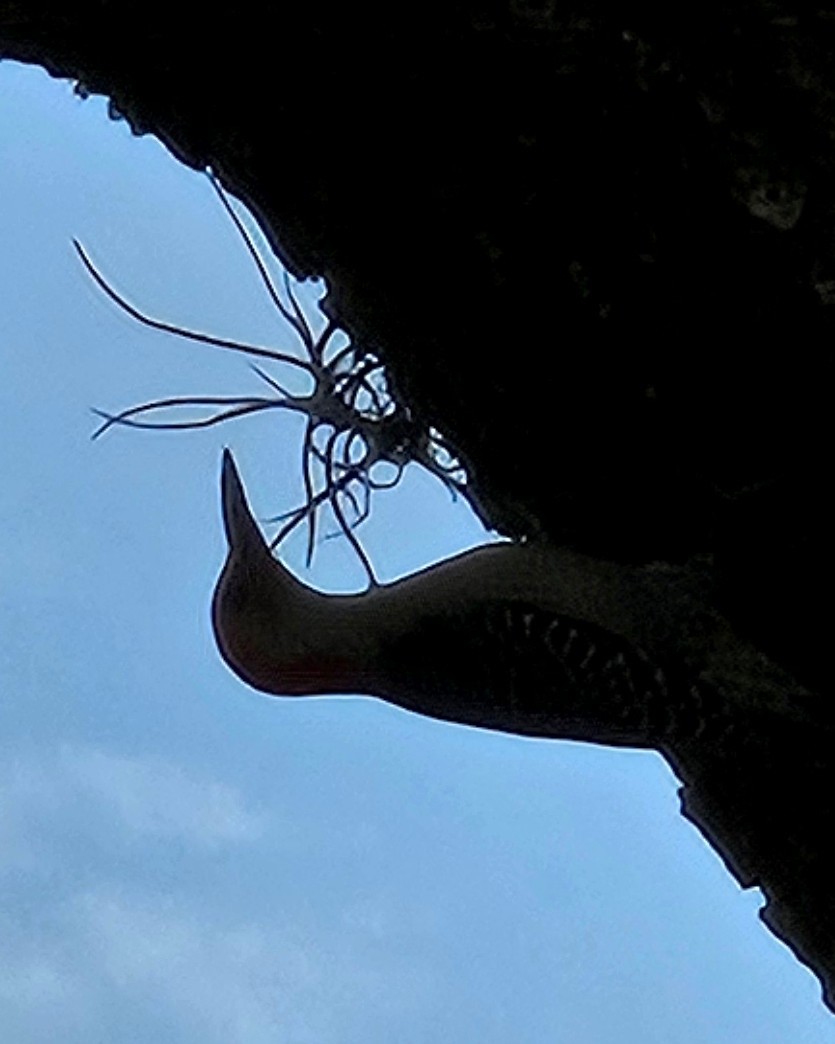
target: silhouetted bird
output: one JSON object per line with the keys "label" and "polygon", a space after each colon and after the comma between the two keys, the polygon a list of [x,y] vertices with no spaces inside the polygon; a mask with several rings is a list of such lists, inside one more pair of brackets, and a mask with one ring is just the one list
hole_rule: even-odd
{"label": "silhouetted bird", "polygon": [[[232,456],[227,449],[223,460],[222,503],[229,553],[214,595],[212,624],[225,662],[248,684],[267,693],[286,696],[338,693],[367,694],[436,718],[516,733],[635,746],[655,746],[721,737],[750,698],[750,675],[761,676],[756,706],[791,712],[791,689],[782,673],[736,635],[711,606],[709,561],[694,560],[681,567],[656,563],[639,566],[602,562],[561,547],[497,544],[472,550],[393,583],[353,595],[324,595],[303,585],[274,558],[250,512]],[[663,653],[673,647],[674,662]]]}

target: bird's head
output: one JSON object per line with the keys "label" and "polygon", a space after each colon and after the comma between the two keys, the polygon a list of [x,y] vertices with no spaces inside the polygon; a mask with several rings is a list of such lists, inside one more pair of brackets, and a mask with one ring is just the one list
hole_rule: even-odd
{"label": "bird's head", "polygon": [[251,512],[233,456],[227,448],[223,456],[221,487],[223,521],[228,544],[228,555],[214,592],[212,615],[214,634],[222,657],[237,675],[256,689],[276,695],[306,695],[355,691],[363,653],[351,626],[350,597],[326,596],[304,586],[273,556]]}

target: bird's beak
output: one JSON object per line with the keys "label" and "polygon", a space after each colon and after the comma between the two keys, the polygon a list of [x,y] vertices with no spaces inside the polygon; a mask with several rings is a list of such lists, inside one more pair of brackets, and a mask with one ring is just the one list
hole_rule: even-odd
{"label": "bird's beak", "polygon": [[248,549],[257,547],[269,554],[269,550],[248,505],[244,489],[231,451],[227,447],[223,453],[221,484],[222,513],[225,531],[230,551]]}

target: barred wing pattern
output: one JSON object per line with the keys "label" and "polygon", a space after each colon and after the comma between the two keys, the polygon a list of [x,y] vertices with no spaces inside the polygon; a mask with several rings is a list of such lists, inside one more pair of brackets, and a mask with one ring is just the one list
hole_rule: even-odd
{"label": "barred wing pattern", "polygon": [[720,736],[731,723],[722,710],[720,695],[707,686],[688,680],[682,670],[654,662],[647,653],[595,624],[517,601],[476,606],[461,614],[440,614],[423,619],[417,628],[396,640],[384,653],[385,673],[404,704],[419,699],[422,710],[443,718],[527,735],[554,736],[641,747]]}

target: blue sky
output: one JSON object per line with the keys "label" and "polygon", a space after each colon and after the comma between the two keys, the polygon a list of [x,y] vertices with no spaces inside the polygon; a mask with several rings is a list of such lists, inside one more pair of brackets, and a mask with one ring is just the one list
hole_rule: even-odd
{"label": "blue sky", "polygon": [[[276,316],[206,179],[176,163],[155,140],[133,138],[124,123],[110,121],[100,98],[83,102],[42,70],[0,64],[0,400],[5,435],[0,446],[0,1018],[4,1041],[350,1044],[427,1042],[635,1044],[814,1044],[833,1038],[816,981],[758,921],[759,894],[741,892],[698,833],[679,816],[675,778],[655,754],[515,738],[432,722],[366,699],[276,700],[250,692],[229,673],[214,650],[208,602],[224,553],[217,498],[221,447],[231,445],[259,516],[285,511],[300,501],[300,421],[276,414],[192,434],[114,431],[94,443],[92,405],[112,410],[164,395],[262,393],[245,360],[138,328],[101,296],[79,265],[69,241],[76,235],[115,285],[152,314],[223,335],[295,348],[291,334]],[[380,576],[389,579],[488,538],[470,512],[427,477],[411,472],[399,490],[377,499],[364,540]],[[285,561],[323,590],[357,589],[363,576],[344,541],[327,540],[305,572],[301,536],[285,548]],[[309,284],[302,293],[312,315],[318,290]]]}

